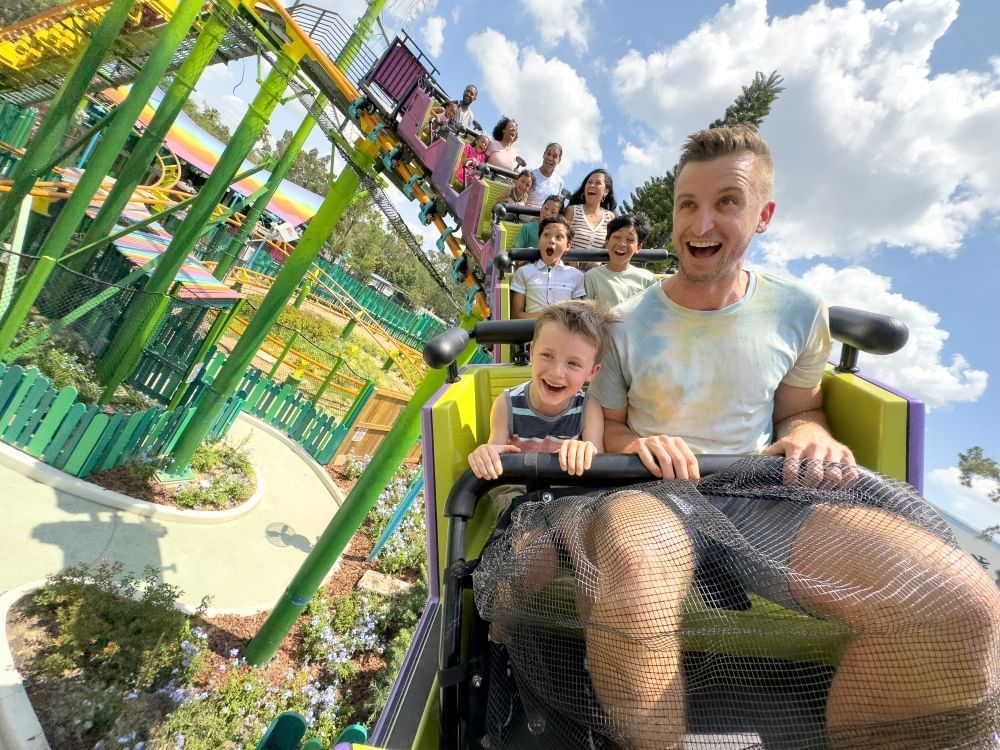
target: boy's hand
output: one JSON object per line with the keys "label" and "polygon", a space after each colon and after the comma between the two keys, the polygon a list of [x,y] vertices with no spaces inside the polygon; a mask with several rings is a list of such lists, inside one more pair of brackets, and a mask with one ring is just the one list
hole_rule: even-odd
{"label": "boy's hand", "polygon": [[593,457],[599,452],[593,442],[578,440],[567,440],[562,443],[559,452],[559,461],[561,469],[572,476],[582,475],[587,470],[591,468]]}
{"label": "boy's hand", "polygon": [[507,445],[483,444],[477,447],[468,457],[469,465],[475,476],[481,479],[498,479],[502,473],[502,465],[500,461],[500,455],[507,453],[513,453],[520,452],[519,447]]}

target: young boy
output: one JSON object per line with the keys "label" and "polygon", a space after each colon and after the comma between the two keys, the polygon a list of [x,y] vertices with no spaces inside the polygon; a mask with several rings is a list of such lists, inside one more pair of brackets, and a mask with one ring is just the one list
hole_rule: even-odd
{"label": "young boy", "polygon": [[494,402],[491,413],[489,440],[469,454],[468,461],[474,474],[481,479],[497,479],[502,473],[500,454],[525,451],[559,453],[560,467],[571,475],[579,475],[590,468],[594,454],[603,451],[603,412],[599,403],[586,395],[582,387],[600,371],[600,358],[609,338],[609,315],[590,302],[570,300],[549,306],[538,317],[531,348],[531,381],[506,390]]}
{"label": "young boy", "polygon": [[511,294],[511,318],[537,318],[546,306],[561,301],[585,297],[583,272],[562,264],[561,259],[572,241],[573,231],[568,222],[561,215],[541,221],[539,225],[539,238],[540,260],[534,263],[524,265],[515,272],[510,284]]}
{"label": "young boy", "polygon": [[610,309],[656,283],[656,277],[648,270],[630,265],[630,260],[641,248],[649,232],[649,221],[641,214],[631,215],[627,214],[615,218],[608,223],[606,245],[609,255],[609,263],[586,271],[584,283],[587,297],[594,300],[605,309]]}
{"label": "young boy", "polygon": [[540,209],[539,222],[529,222],[521,227],[512,247],[519,248],[537,248],[539,243],[540,221],[560,215],[562,211],[562,197],[553,193],[545,198]]}

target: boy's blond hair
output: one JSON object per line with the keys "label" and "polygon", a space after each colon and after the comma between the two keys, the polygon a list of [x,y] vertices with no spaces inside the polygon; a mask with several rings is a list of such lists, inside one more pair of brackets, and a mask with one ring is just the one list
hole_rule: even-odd
{"label": "boy's blond hair", "polygon": [[759,199],[769,200],[773,189],[773,160],[766,142],[757,129],[750,125],[742,124],[701,130],[689,136],[682,149],[681,156],[675,171],[675,176],[679,177],[685,165],[689,162],[707,162],[730,154],[750,152],[755,156],[756,187]]}
{"label": "boy's blond hair", "polygon": [[549,323],[557,323],[571,333],[579,335],[595,347],[595,362],[599,363],[605,350],[610,346],[610,324],[619,319],[609,311],[603,310],[590,300],[566,300],[546,306],[537,319],[534,331],[533,342],[537,339],[543,326]]}

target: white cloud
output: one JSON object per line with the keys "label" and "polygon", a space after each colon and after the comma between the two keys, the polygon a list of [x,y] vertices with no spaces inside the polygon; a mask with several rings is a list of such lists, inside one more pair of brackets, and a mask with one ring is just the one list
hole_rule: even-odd
{"label": "white cloud", "polygon": [[447,20],[441,16],[431,16],[426,21],[421,29],[422,35],[428,46],[428,50],[431,56],[436,57],[440,55],[444,42],[444,30],[447,25]]}
{"label": "white cloud", "polygon": [[251,61],[244,60],[235,62],[229,65],[219,64],[206,68],[199,79],[193,97],[201,107],[210,106],[219,111],[221,121],[233,132],[248,110],[248,102],[252,100],[258,88],[255,82],[256,72]]}
{"label": "white cloud", "polygon": [[1000,507],[988,498],[989,492],[997,486],[990,480],[977,477],[972,478],[971,487],[962,486],[959,480],[960,473],[957,467],[934,469],[928,472],[926,478],[925,496],[933,503],[966,522],[975,529],[980,530],[996,525],[1000,520]]}
{"label": "white cloud", "polygon": [[905,298],[891,290],[890,280],[863,268],[855,267],[836,270],[822,263],[803,275],[805,283],[821,292],[830,304],[862,309],[895,317],[906,323],[909,329],[909,341],[899,352],[886,356],[861,354],[859,361],[862,373],[900,389],[924,401],[929,410],[952,403],[976,401],[986,389],[988,377],[986,372],[972,368],[961,354],[952,355],[950,364],[941,361],[943,348],[950,334],[939,327],[940,316],[917,302]]}
{"label": "white cloud", "polygon": [[932,77],[928,66],[932,48],[957,16],[958,0],[900,0],[875,9],[856,1],[837,8],[819,2],[798,15],[768,19],[766,0],[734,0],[695,31],[671,47],[646,54],[630,49],[614,66],[612,81],[620,106],[634,117],[640,134],[625,143],[624,175],[637,182],[673,166],[685,135],[718,118],[756,71],[779,71],[786,87],[762,126],[776,157],[776,197],[781,219],[773,224],[761,246],[771,263],[783,264],[795,258],[832,257],[860,260],[877,247],[906,248],[913,252],[956,254],[969,231],[980,221],[1000,214],[1000,140],[985,134],[1000,132],[1000,63],[994,61],[989,72],[961,71]]}
{"label": "white cloud", "polygon": [[565,37],[578,53],[586,51],[588,47],[588,40],[592,27],[589,16],[584,9],[585,0],[521,0],[522,7],[532,17],[538,37],[545,46],[552,47]]}
{"label": "white cloud", "polygon": [[[561,174],[568,174],[575,164],[601,162],[602,152],[598,137],[601,124],[601,115],[597,100],[590,91],[584,78],[570,65],[556,57],[547,58],[529,46],[522,48],[499,32],[490,28],[467,39],[467,50],[480,69],[480,92],[487,92],[499,111],[515,119],[519,126],[518,150],[531,168],[539,165],[546,144],[553,141],[563,143],[565,151],[559,170]],[[492,123],[482,122],[487,131],[492,130]],[[497,60],[503,60],[505,65],[496,65]]]}

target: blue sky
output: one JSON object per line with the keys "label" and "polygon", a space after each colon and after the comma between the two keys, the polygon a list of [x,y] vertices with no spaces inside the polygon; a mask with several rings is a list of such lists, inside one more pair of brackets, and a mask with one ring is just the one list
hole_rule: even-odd
{"label": "blue sky", "polygon": [[[925,494],[978,527],[1000,522],[1000,507],[986,500],[987,484],[962,489],[957,482],[957,452],[977,444],[1000,461],[1000,397],[993,374],[1000,371],[1000,282],[997,239],[1000,217],[1000,4],[994,0],[913,0],[815,3],[804,0],[739,0],[687,3],[592,0],[515,0],[502,4],[472,0],[390,0],[382,21],[391,33],[403,27],[433,56],[444,89],[457,97],[469,81],[480,86],[475,116],[487,129],[504,113],[520,124],[519,149],[531,167],[538,165],[545,143],[557,139],[566,149],[560,171],[573,188],[592,167],[610,170],[620,200],[645,180],[673,166],[685,135],[719,117],[756,71],[781,73],[786,88],[762,127],[775,155],[777,213],[767,233],[751,248],[751,265],[794,275],[821,290],[830,302],[896,315],[910,325],[911,342],[892,358],[861,358],[864,371],[917,396],[929,404]],[[235,125],[254,91],[255,65],[249,61],[208,70],[198,92]],[[293,103],[275,114],[271,130],[277,135],[301,121],[302,110]],[[353,20],[364,9],[362,0],[310,0]],[[398,194],[396,204],[417,232],[416,211]],[[329,148],[318,134],[311,145]]]}

